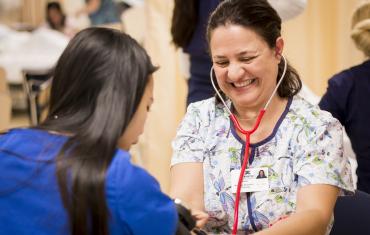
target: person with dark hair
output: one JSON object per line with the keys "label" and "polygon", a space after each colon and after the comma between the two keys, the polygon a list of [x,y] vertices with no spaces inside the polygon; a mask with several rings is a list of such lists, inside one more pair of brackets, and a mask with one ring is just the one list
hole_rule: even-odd
{"label": "person with dark hair", "polygon": [[144,123],[153,100],[153,82],[152,73],[157,70],[144,49],[131,37],[116,30],[101,28],[88,28],[78,33],[70,42],[57,63],[53,75],[49,113],[45,120],[39,126],[12,129],[0,136],[0,225],[2,234],[68,234],[79,235],[94,234],[98,235],[117,234],[175,234],[178,218],[174,202],[167,196],[161,192],[158,182],[142,168],[132,165],[128,151],[143,131]]}
{"label": "person with dark hair", "polygon": [[370,1],[363,1],[355,10],[352,16],[351,33],[351,37],[358,49],[362,51],[366,58],[364,62],[340,72],[329,79],[327,91],[323,96],[319,104],[320,108],[330,112],[334,117],[338,119],[345,128],[356,156],[358,166],[357,171],[358,180],[357,185],[357,189],[365,192],[370,193],[370,127],[368,123],[370,116],[370,111],[368,101],[366,98],[370,93]]}
{"label": "person with dark hair", "polygon": [[46,11],[46,18],[48,23],[50,27],[51,28],[59,31],[63,31],[65,24],[66,16],[62,10],[61,6],[59,2],[50,2],[47,4]]}
{"label": "person with dark hair", "polygon": [[46,19],[47,27],[54,30],[61,32],[70,37],[73,37],[77,31],[78,31],[76,27],[73,26],[69,19],[64,12],[59,2],[49,2],[46,7]]}
{"label": "person with dark hair", "polygon": [[[175,46],[182,49],[184,53],[188,54],[190,63],[188,83],[187,106],[191,103],[212,97],[215,93],[212,87],[209,77],[209,71],[212,65],[212,61],[208,54],[207,41],[205,37],[207,21],[209,16],[222,0],[174,0],[174,8],[172,17],[171,30],[172,40]],[[280,1],[270,0],[270,2],[284,19],[289,19],[300,13],[304,8],[306,1],[304,0],[286,0]]]}
{"label": "person with dark hair", "polygon": [[[207,28],[207,38],[213,66],[210,72],[210,78],[218,97],[190,104],[182,121],[172,144],[173,148],[170,194],[188,204],[190,208],[205,212],[210,216],[203,229],[213,234],[291,234],[327,234],[331,229],[333,209],[338,195],[353,193],[353,186],[348,159],[343,156],[342,135],[342,125],[328,113],[312,105],[298,94],[301,87],[301,81],[298,74],[283,56],[284,40],[281,35],[281,18],[266,0],[224,0],[210,16]],[[249,173],[261,170],[266,172],[267,180],[257,180]]]}
{"label": "person with dark hair", "polygon": [[188,81],[188,91],[186,104],[187,106],[191,103],[212,97],[214,93],[212,86],[209,79],[209,71],[211,67],[211,61],[207,49],[207,43],[205,39],[206,24],[210,14],[222,0],[191,0],[187,1],[181,0],[175,0],[175,6],[173,12],[171,28],[172,40],[176,47],[182,48],[182,50],[190,56],[190,77]]}

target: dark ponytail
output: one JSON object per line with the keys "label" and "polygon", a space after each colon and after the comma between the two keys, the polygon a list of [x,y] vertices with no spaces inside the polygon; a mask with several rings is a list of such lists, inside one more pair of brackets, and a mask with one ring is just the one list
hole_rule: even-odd
{"label": "dark ponytail", "polygon": [[198,18],[198,9],[199,5],[197,0],[175,0],[175,4],[173,12],[172,19],[171,30],[172,40],[176,47],[185,47],[189,43],[195,29]]}

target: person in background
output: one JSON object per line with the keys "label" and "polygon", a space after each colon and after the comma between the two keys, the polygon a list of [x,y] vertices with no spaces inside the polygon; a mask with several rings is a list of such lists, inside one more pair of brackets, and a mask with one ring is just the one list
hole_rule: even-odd
{"label": "person in background", "polygon": [[73,25],[70,18],[66,16],[66,15],[63,11],[61,6],[59,2],[48,2],[47,6],[46,7],[46,19],[47,27],[65,34],[66,35],[71,38],[78,32],[78,29],[75,27]]}
{"label": "person in background", "polygon": [[112,0],[85,0],[85,4],[84,8],[83,8],[77,12],[77,16],[81,14],[87,14],[90,20],[90,22],[92,26],[101,25],[106,25],[120,23],[120,18],[118,12],[117,7],[114,1]]}
{"label": "person in background", "polygon": [[364,62],[360,64],[340,72],[328,80],[328,87],[326,92],[319,103],[320,108],[328,111],[336,118],[337,118],[344,127],[350,139],[352,147],[355,153],[358,165],[357,172],[358,180],[357,189],[365,192],[370,193],[370,126],[368,120],[370,120],[370,113],[369,104],[367,97],[370,93],[370,5],[370,1],[366,1],[354,11],[352,18],[352,29],[351,36],[358,49],[362,51],[366,58]]}
{"label": "person in background", "polygon": [[131,145],[137,142],[139,136],[143,131],[144,124],[153,101],[153,80],[152,73],[157,70],[144,49],[131,37],[119,31],[105,28],[88,28],[78,33],[70,42],[58,61],[54,72],[51,93],[49,114],[44,122],[34,127],[12,129],[0,136],[0,225],[2,234],[65,234],[80,235],[93,234],[97,235],[118,234],[156,234],[171,235],[175,233],[178,219],[174,202],[167,196],[161,192],[158,182],[143,169],[131,164],[129,150]]}
{"label": "person in background", "polygon": [[[176,47],[182,49],[185,53],[189,55],[190,65],[189,78],[188,83],[187,106],[191,103],[212,97],[215,93],[210,82],[209,71],[212,65],[212,62],[209,56],[206,38],[205,39],[207,21],[210,14],[218,5],[223,0],[191,0],[187,1],[179,0],[174,0],[175,4],[172,17],[171,32],[173,42]],[[285,20],[292,18],[302,12],[306,4],[306,0],[285,0],[281,1],[269,0],[270,4],[277,10],[281,17]]]}
{"label": "person in background", "polygon": [[[206,213],[210,216],[203,229],[212,234],[248,234],[255,233],[261,235],[311,235],[328,234],[331,230],[333,210],[338,195],[353,194],[353,186],[348,159],[343,155],[342,128],[339,122],[328,113],[309,103],[297,94],[301,88],[302,84],[298,74],[283,57],[284,40],[281,36],[281,18],[266,0],[224,0],[211,15],[207,28],[207,38],[213,65],[211,72],[218,96],[190,104],[182,121],[172,144],[173,148],[170,195],[180,199],[193,208]],[[244,178],[243,169],[257,171],[264,170],[268,180],[251,185]],[[256,130],[251,134],[246,134],[244,130]],[[243,185],[239,194],[237,185]],[[229,111],[235,115],[231,119]]]}
{"label": "person in background", "polygon": [[179,0],[175,0],[175,6],[173,12],[171,28],[172,40],[176,47],[182,48],[183,51],[189,55],[190,65],[190,77],[188,80],[187,106],[191,103],[205,99],[206,99],[214,95],[213,89],[209,79],[209,71],[211,67],[211,60],[207,51],[207,43],[205,38],[206,26],[209,15],[217,6],[220,2],[220,0],[193,0],[187,1]]}

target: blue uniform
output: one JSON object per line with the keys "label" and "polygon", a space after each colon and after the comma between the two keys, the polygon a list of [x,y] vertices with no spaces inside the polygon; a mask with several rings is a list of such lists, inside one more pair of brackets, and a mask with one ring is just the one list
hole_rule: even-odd
{"label": "blue uniform", "polygon": [[111,0],[101,0],[100,6],[98,10],[96,12],[89,14],[89,17],[92,25],[97,25],[115,23],[119,23],[120,19],[118,14],[117,7],[113,1]]}
{"label": "blue uniform", "polygon": [[211,13],[217,6],[220,2],[220,0],[201,0],[196,3],[198,6],[198,14],[197,23],[195,28],[191,39],[188,45],[184,48],[184,52],[188,53],[190,56],[190,78],[188,82],[188,89],[187,106],[191,103],[212,97],[215,93],[212,86],[210,79],[209,73],[212,66],[212,62],[208,52],[208,49],[206,37],[206,28],[209,16]]}
{"label": "blue uniform", "polygon": [[[55,157],[68,137],[52,134],[42,130],[28,129],[14,129],[0,137],[0,234],[35,234],[39,235],[48,234],[69,234],[68,221],[68,216],[62,204],[55,173]],[[106,196],[107,204],[110,210],[110,218],[109,225],[111,235],[120,234],[158,234],[169,235],[175,233],[178,219],[174,203],[171,199],[161,192],[158,182],[144,170],[131,164],[129,153],[118,149],[107,172],[106,183]]]}
{"label": "blue uniform", "polygon": [[322,98],[319,104],[321,108],[332,113],[333,116],[339,120],[344,127],[351,141],[352,147],[356,155],[358,164],[357,173],[358,179],[357,188],[370,194],[370,126],[369,122],[370,118],[370,107],[368,99],[370,92],[370,60],[368,60],[363,63],[341,72],[333,76],[329,81],[327,92]]}

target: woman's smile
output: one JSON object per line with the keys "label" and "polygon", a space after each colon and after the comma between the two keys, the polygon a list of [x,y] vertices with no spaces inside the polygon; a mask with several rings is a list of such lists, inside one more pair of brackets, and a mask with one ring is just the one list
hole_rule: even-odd
{"label": "woman's smile", "polygon": [[243,81],[230,83],[236,88],[245,88],[250,86],[255,83],[256,79],[257,80],[256,78],[252,78],[252,79],[245,80]]}

